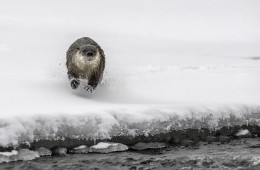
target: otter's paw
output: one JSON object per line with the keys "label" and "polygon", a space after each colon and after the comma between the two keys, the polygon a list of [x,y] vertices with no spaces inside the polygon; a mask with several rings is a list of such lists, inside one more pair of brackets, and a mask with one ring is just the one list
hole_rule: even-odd
{"label": "otter's paw", "polygon": [[77,89],[80,83],[80,81],[79,80],[74,78],[75,79],[73,79],[70,81],[72,89]]}
{"label": "otter's paw", "polygon": [[88,85],[83,87],[85,88],[84,89],[89,92],[92,93],[93,91],[94,90],[92,86]]}

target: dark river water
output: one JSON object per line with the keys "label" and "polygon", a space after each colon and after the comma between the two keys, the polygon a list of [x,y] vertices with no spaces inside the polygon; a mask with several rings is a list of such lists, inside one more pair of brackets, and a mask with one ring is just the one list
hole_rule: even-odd
{"label": "dark river water", "polygon": [[207,145],[203,143],[197,148],[171,147],[161,150],[150,150],[139,152],[130,151],[105,154],[68,154],[65,156],[51,156],[43,157],[30,161],[20,161],[0,164],[0,170],[7,170],[11,169],[20,170],[70,170],[75,169],[84,170],[89,169],[96,170],[100,169],[109,170],[137,170],[160,169],[214,169],[252,169],[260,170],[260,141],[259,137],[254,139],[242,139],[233,141],[228,144],[223,144],[215,143]]}

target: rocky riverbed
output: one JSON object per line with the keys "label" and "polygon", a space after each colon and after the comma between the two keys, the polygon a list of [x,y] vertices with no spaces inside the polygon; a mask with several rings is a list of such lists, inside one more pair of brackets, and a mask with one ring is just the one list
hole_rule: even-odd
{"label": "rocky riverbed", "polygon": [[160,147],[157,149],[150,148],[150,149],[141,150],[139,144],[139,150],[135,150],[131,149],[127,151],[104,154],[95,153],[81,154],[68,154],[61,156],[47,156],[28,161],[21,161],[5,163],[0,164],[0,169],[6,170],[11,169],[20,170],[24,169],[29,170],[41,169],[42,170],[56,170],[60,169],[64,170],[68,169],[102,169],[111,170],[116,169],[120,170],[129,169],[133,170],[137,169],[139,170],[144,169],[194,169],[260,169],[260,138],[242,138],[240,139],[236,139],[224,144],[220,142],[201,142],[194,146],[174,146]]}

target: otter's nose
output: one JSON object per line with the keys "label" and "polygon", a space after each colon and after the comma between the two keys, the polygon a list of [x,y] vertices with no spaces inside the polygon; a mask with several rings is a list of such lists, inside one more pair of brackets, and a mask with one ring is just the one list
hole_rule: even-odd
{"label": "otter's nose", "polygon": [[89,57],[93,57],[94,56],[94,52],[92,51],[87,50],[83,50],[82,52],[85,56]]}
{"label": "otter's nose", "polygon": [[87,55],[87,56],[91,57],[95,54],[94,53],[90,51],[86,53]]}

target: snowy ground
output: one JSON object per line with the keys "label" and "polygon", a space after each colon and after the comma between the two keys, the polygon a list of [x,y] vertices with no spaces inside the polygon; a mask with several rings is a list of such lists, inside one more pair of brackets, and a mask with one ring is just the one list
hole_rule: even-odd
{"label": "snowy ground", "polygon": [[[79,1],[35,1],[31,0],[19,1],[1,0],[0,5],[0,68],[2,84],[0,82],[0,146],[5,146],[11,143],[15,144],[22,136],[33,139],[37,128],[43,130],[42,134],[55,136],[62,123],[73,127],[83,126],[91,119],[95,120],[92,126],[86,126],[86,128],[97,128],[93,135],[99,134],[106,136],[113,125],[117,125],[119,120],[131,123],[146,121],[159,120],[163,121],[174,115],[185,116],[192,112],[200,116],[201,112],[214,113],[215,119],[231,112],[238,115],[257,110],[260,105],[260,31],[260,12],[257,8],[260,4],[259,0],[235,0],[225,1],[214,0],[210,2],[205,0],[195,1],[188,0],[182,1],[129,1]],[[92,95],[81,91],[73,91],[70,87],[66,76],[65,59],[65,54],[70,44],[78,38],[85,36],[93,38],[103,49],[107,58],[106,72],[103,83]]]}

